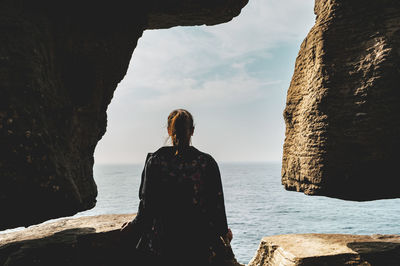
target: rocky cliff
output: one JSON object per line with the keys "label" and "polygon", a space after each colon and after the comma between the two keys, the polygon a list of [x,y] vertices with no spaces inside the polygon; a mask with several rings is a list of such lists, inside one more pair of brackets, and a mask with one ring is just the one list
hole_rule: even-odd
{"label": "rocky cliff", "polygon": [[296,62],[294,74],[288,91],[286,108],[284,114],[286,129],[282,167],[282,182],[286,189],[300,191],[312,195],[321,195],[357,201],[400,197],[400,191],[397,186],[399,177],[397,165],[399,159],[400,141],[400,4],[398,0],[369,1],[361,0],[316,0],[315,5],[316,22],[301,46]]}
{"label": "rocky cliff", "polygon": [[93,156],[96,145],[106,130],[106,110],[115,89],[126,73],[131,55],[144,29],[166,28],[179,25],[210,25],[226,22],[237,16],[248,0],[186,0],[116,1],[112,3],[95,1],[57,1],[43,0],[35,1],[19,0],[15,1],[0,1],[0,210],[2,214],[0,221],[0,230],[37,223],[53,218],[70,215],[93,207],[96,202],[97,188],[92,176]]}

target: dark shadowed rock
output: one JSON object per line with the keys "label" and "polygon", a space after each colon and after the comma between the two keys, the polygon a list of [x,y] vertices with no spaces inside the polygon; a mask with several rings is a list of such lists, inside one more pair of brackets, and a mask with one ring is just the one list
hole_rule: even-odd
{"label": "dark shadowed rock", "polygon": [[100,215],[102,216],[62,219],[49,223],[32,226],[26,229],[16,232],[0,234],[0,266],[25,266],[29,265],[52,266],[56,265],[60,266],[97,265],[95,266],[144,265],[139,255],[135,253],[135,248],[127,235],[119,231],[122,223],[133,220],[134,215]]}
{"label": "dark shadowed rock", "polygon": [[0,210],[2,214],[0,221],[0,229],[30,225],[52,218],[71,215],[77,212],[92,208],[96,204],[97,189],[92,177],[93,155],[96,145],[106,131],[106,110],[115,89],[126,73],[132,53],[144,29],[166,28],[178,25],[216,24],[228,21],[239,13],[248,0],[189,0],[117,1],[112,2],[92,1],[51,1],[47,0],[31,1],[0,1]]}
{"label": "dark shadowed rock", "polygon": [[286,125],[286,137],[284,145],[282,172],[282,182],[286,189],[300,191],[310,195],[321,195],[357,201],[400,197],[400,191],[398,187],[399,173],[397,165],[399,160],[400,140],[400,2],[396,0],[373,1],[317,0],[315,5],[316,23],[301,46],[287,98],[287,104],[284,113]]}
{"label": "dark shadowed rock", "polygon": [[293,234],[291,235],[280,235],[267,237],[263,238],[257,252],[248,266],[302,266],[323,265],[327,266],[350,265],[371,265],[378,266],[399,265],[400,257],[400,235],[375,235],[371,236],[355,235],[333,234]]}

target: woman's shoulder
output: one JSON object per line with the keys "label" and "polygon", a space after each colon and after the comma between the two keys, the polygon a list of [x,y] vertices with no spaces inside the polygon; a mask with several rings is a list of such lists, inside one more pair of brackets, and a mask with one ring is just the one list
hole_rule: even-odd
{"label": "woman's shoulder", "polygon": [[164,147],[161,147],[155,151],[153,152],[149,152],[146,157],[145,164],[146,164],[152,161],[155,161],[156,158],[159,158],[167,153],[171,153],[171,147],[166,146],[162,146]]}
{"label": "woman's shoulder", "polygon": [[214,160],[212,156],[208,153],[201,151],[198,149],[192,146],[190,147],[192,147],[194,152],[201,156],[208,157],[206,158]]}
{"label": "woman's shoulder", "polygon": [[216,161],[211,154],[201,151],[194,147],[193,148],[193,149],[196,155],[197,159],[201,160],[206,162],[206,164],[214,166],[217,166],[217,162]]}
{"label": "woman's shoulder", "polygon": [[173,153],[173,147],[171,146],[163,146],[161,147],[154,152],[150,154],[153,156],[157,156],[171,154]]}
{"label": "woman's shoulder", "polygon": [[147,155],[146,160],[146,164],[149,163],[153,163],[151,164],[157,163],[157,162],[166,160],[171,157],[174,153],[173,148],[172,146],[163,146],[153,152],[149,152]]}
{"label": "woman's shoulder", "polygon": [[[194,157],[200,159],[206,160],[212,163],[216,163],[216,162],[212,155],[208,153],[202,151],[193,146],[189,146],[187,153],[188,157]],[[149,153],[147,157],[157,157],[159,158],[165,156],[174,156],[175,152],[175,150],[173,146],[162,146],[154,152],[150,153]]]}

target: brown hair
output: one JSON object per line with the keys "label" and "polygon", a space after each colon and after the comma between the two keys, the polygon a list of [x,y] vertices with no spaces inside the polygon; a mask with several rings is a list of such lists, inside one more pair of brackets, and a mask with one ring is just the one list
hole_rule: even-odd
{"label": "brown hair", "polygon": [[187,148],[190,144],[191,133],[193,132],[194,128],[192,115],[185,109],[178,109],[171,112],[168,117],[168,130],[170,134],[173,146],[177,149],[175,155],[179,154],[183,149]]}

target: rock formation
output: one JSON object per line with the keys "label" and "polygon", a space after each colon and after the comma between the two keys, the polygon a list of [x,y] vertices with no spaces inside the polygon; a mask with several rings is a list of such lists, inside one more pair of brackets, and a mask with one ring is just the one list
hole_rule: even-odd
{"label": "rock formation", "polygon": [[143,30],[185,25],[214,24],[226,22],[237,16],[248,0],[185,0],[115,1],[111,4],[97,1],[56,1],[44,0],[34,1],[0,1],[0,210],[2,214],[0,221],[0,230],[37,223],[53,218],[70,215],[93,207],[96,201],[97,189],[92,177],[93,155],[96,145],[106,130],[106,110],[115,89],[126,73],[132,53]]}
{"label": "rock formation", "polygon": [[129,236],[125,235],[119,230],[124,222],[132,220],[135,215],[100,215],[102,216],[86,217],[71,219],[61,219],[57,221],[33,226],[20,231],[4,234],[0,234],[0,266],[24,266],[28,265],[49,266],[88,266],[92,265],[101,266],[140,265],[146,265],[140,263],[140,257],[135,253],[133,245],[129,241]]}
{"label": "rock formation", "polygon": [[278,265],[283,266],[330,265],[334,266],[339,265],[373,265],[377,266],[398,265],[400,260],[400,235],[376,235],[370,236],[352,235],[330,234],[296,234],[294,235],[282,235],[267,237],[263,238],[256,254],[248,266],[273,266]]}
{"label": "rock formation", "polygon": [[[55,221],[29,227],[19,231],[0,234],[0,266],[23,266],[27,265],[48,266],[94,266],[146,265],[135,251],[130,236],[119,230],[124,222],[133,220],[134,214],[122,214],[120,215],[104,215],[89,217],[59,219]],[[266,237],[262,239],[258,250],[248,266],[267,266],[282,265],[286,266],[303,265],[398,265],[400,254],[400,235],[377,235],[369,236],[330,234],[298,234],[296,235],[282,235]]]}
{"label": "rock formation", "polygon": [[320,195],[358,201],[400,197],[400,191],[397,186],[399,177],[397,166],[399,160],[400,140],[400,4],[398,0],[369,1],[361,0],[316,0],[315,5],[316,23],[302,44],[296,62],[294,74],[289,88],[284,116],[286,124],[286,137],[284,145],[282,172],[282,182],[286,189],[300,191],[312,195]]}

